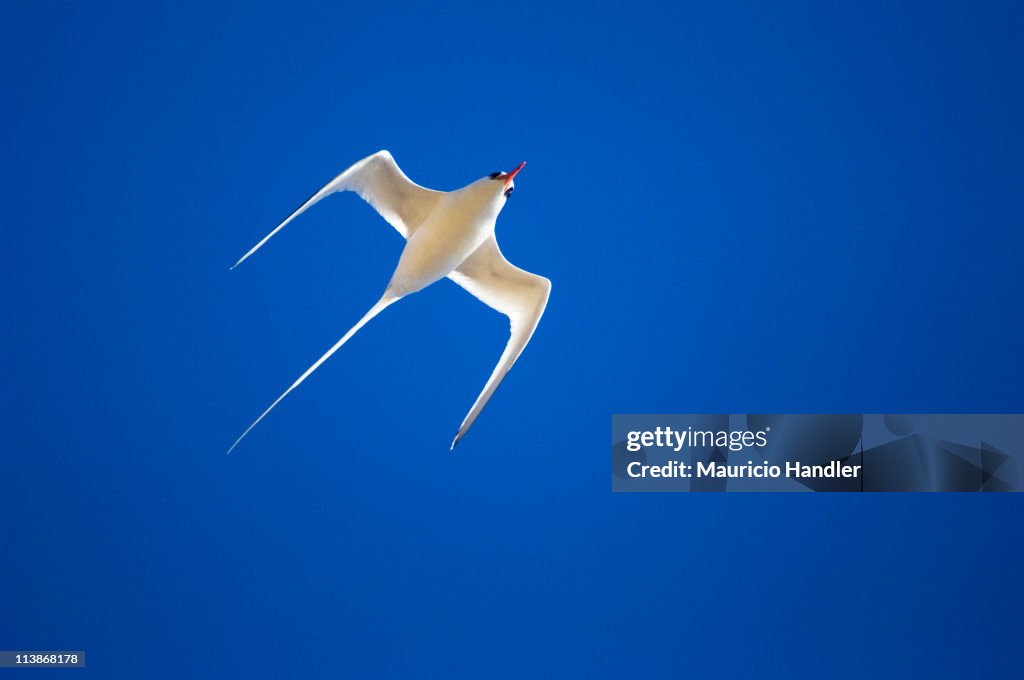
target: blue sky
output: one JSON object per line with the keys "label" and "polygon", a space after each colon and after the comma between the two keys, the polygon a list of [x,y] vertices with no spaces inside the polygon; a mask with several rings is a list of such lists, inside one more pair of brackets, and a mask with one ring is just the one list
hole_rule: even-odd
{"label": "blue sky", "polygon": [[[85,648],[95,677],[353,674],[587,674],[612,673],[959,674],[1006,671],[1020,602],[1020,497],[611,495],[607,444],[612,412],[1021,412],[1024,330],[1020,322],[1024,116],[1023,11],[1012,3],[749,3],[522,4],[181,3],[168,7],[26,3],[8,8],[1,28],[4,214],[0,245],[4,309],[3,528],[0,532],[0,648]],[[497,228],[507,258],[553,280],[550,307],[527,351],[454,455],[446,447],[502,350],[507,322],[447,281],[388,309],[274,412],[229,459],[222,454],[244,427],[375,301],[396,263],[402,240],[354,195],[333,197],[302,217],[234,273],[227,268],[299,202],[354,160],[387,147],[413,180],[445,190],[528,160]]]}

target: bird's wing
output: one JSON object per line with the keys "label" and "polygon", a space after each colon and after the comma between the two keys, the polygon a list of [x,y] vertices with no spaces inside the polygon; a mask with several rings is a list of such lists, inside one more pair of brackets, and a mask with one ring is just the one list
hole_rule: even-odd
{"label": "bird's wing", "polygon": [[347,190],[353,191],[366,201],[406,239],[411,235],[433,209],[444,192],[427,189],[414,183],[403,173],[388,150],[382,150],[355,163],[314,194],[287,218],[236,262],[232,269],[243,262],[293,219],[330,194]]}
{"label": "bird's wing", "polygon": [[549,279],[525,271],[509,263],[501,253],[493,234],[459,267],[449,275],[452,280],[489,306],[509,317],[511,329],[510,338],[492,374],[461,425],[452,444],[452,449],[466,433],[528,343],[546,307],[551,287]]}

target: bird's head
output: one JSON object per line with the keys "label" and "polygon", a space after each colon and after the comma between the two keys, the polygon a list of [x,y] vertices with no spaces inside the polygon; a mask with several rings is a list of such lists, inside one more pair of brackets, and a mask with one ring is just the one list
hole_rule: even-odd
{"label": "bird's head", "polygon": [[495,172],[490,174],[486,179],[494,191],[502,194],[505,200],[511,195],[514,189],[514,178],[522,169],[526,165],[525,161],[518,165],[515,169],[509,172]]}

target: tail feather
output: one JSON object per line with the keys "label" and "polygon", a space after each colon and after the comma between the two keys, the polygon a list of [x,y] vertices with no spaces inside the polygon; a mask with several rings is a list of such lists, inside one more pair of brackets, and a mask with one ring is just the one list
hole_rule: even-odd
{"label": "tail feather", "polygon": [[381,298],[351,329],[311,366],[282,394],[252,423],[231,446],[227,453],[231,453],[254,427],[262,420],[291,392],[301,384],[318,368],[339,349],[366,324],[386,308],[401,298],[392,294],[389,288]]}

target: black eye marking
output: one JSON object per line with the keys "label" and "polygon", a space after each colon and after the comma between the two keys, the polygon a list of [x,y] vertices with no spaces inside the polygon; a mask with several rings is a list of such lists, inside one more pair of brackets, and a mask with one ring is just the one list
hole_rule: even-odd
{"label": "black eye marking", "polygon": [[500,177],[503,173],[501,172],[494,172],[489,175],[490,180],[491,179],[496,179]]}
{"label": "black eye marking", "polygon": [[514,187],[509,187],[504,193],[505,197],[508,198],[512,193],[514,189]]}

